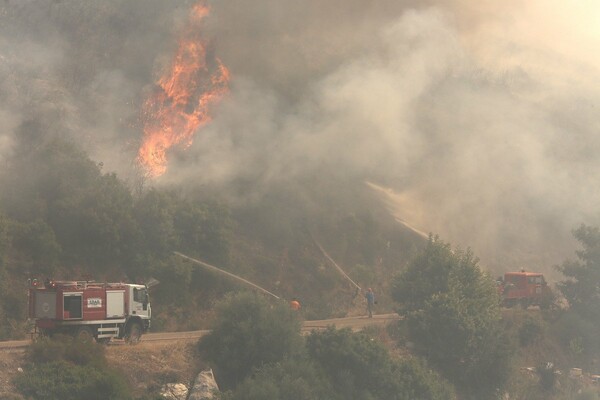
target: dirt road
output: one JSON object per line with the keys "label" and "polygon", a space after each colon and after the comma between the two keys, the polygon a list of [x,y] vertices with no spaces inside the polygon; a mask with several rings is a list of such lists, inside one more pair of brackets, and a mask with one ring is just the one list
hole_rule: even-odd
{"label": "dirt road", "polygon": [[[398,314],[384,314],[380,315],[374,315],[372,319],[364,316],[308,321],[303,322],[302,332],[307,333],[313,330],[319,330],[324,329],[329,326],[334,326],[337,328],[349,328],[355,331],[360,330],[369,325],[384,325],[388,323],[399,319]],[[148,333],[142,337],[142,342],[161,341],[172,341],[179,340],[196,339],[201,337],[209,332],[209,330],[197,330],[199,331],[175,332],[168,332]],[[31,340],[22,340],[20,341],[8,341],[0,342],[0,350],[5,351],[9,351],[12,349],[19,349],[27,346]],[[117,345],[125,343],[116,339],[113,344]]]}
{"label": "dirt road", "polygon": [[396,313],[390,314],[373,315],[373,318],[369,318],[365,316],[351,317],[332,319],[321,320],[305,321],[303,323],[302,332],[309,332],[315,330],[324,329],[329,326],[334,326],[337,328],[350,328],[354,331],[360,330],[367,326],[374,325],[384,325],[393,321],[397,321],[401,318]]}

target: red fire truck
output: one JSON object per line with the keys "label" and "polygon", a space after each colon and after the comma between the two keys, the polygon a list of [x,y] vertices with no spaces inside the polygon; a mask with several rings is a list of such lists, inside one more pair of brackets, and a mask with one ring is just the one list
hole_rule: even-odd
{"label": "red fire truck", "polygon": [[140,339],[142,334],[149,329],[151,317],[151,309],[147,287],[143,285],[120,283],[101,283],[86,281],[54,281],[48,280],[41,286],[35,279],[30,283],[29,294],[29,318],[35,322],[35,332],[44,335],[52,335],[57,333],[74,335],[83,340],[90,340],[94,338],[99,342],[107,342],[114,338],[124,339],[130,343],[137,343]]}
{"label": "red fire truck", "polygon": [[498,278],[498,289],[499,293],[502,297],[502,304],[507,307],[512,307],[519,304],[525,309],[531,305],[536,305],[545,308],[549,306],[552,300],[552,293],[542,273],[532,272],[528,272],[523,270],[519,272],[506,272],[503,277]]}

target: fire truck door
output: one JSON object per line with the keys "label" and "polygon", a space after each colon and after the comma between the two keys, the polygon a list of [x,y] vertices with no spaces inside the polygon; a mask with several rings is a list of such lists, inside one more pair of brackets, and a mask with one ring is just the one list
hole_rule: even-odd
{"label": "fire truck door", "polygon": [[125,291],[123,290],[113,291],[106,291],[107,300],[107,304],[106,317],[111,318],[123,317],[125,314],[125,306],[124,308],[125,300]]}
{"label": "fire truck door", "polygon": [[143,288],[133,288],[133,296],[132,313],[138,315],[143,316],[141,315],[149,316],[148,303],[149,305],[148,298],[148,294],[147,289]]}

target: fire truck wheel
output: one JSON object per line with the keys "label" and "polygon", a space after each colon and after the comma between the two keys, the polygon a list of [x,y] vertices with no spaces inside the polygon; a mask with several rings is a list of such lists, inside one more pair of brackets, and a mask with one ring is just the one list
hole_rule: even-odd
{"label": "fire truck wheel", "polygon": [[125,338],[126,342],[132,345],[136,344],[140,341],[142,333],[142,328],[140,324],[141,323],[135,322],[130,325],[130,326],[127,334]]}
{"label": "fire truck wheel", "polygon": [[93,332],[91,328],[89,327],[80,327],[77,331],[75,336],[78,340],[82,342],[87,343],[91,342],[93,339]]}

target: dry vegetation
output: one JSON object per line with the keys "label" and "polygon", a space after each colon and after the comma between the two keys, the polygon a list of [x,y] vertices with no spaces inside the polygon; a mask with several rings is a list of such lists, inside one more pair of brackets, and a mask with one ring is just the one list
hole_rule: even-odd
{"label": "dry vegetation", "polygon": [[135,346],[117,345],[108,347],[106,355],[108,360],[111,365],[122,372],[130,383],[135,395],[140,395],[149,390],[153,391],[168,383],[183,383],[189,386],[199,368],[195,359],[195,341],[181,341],[175,342],[169,341],[167,342],[141,343]]}
{"label": "dry vegetation", "polygon": [[[166,383],[181,383],[189,385],[200,367],[195,359],[195,341],[164,342],[142,343],[135,346],[129,346],[118,344],[107,347],[106,356],[111,366],[117,369],[126,377],[132,388],[134,396],[139,396],[151,391],[157,390]],[[20,373],[18,368],[26,368],[25,352],[16,351],[0,351],[0,399],[10,399],[15,398],[15,389],[12,383],[13,378]]]}
{"label": "dry vegetation", "polygon": [[24,363],[24,353],[20,351],[2,351],[0,354],[0,399],[8,399],[13,394],[15,390],[11,380],[19,373],[19,368],[22,368]]}

